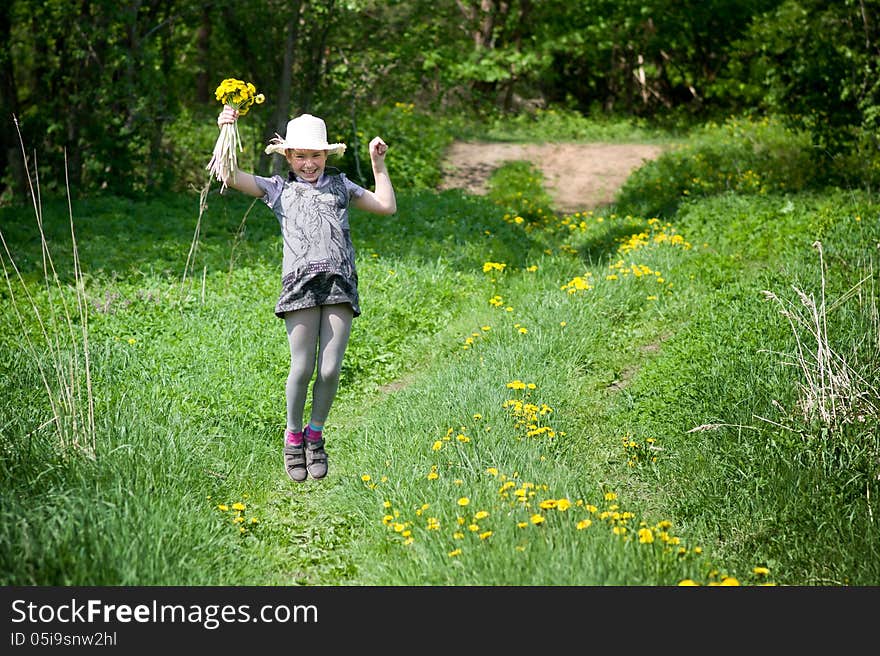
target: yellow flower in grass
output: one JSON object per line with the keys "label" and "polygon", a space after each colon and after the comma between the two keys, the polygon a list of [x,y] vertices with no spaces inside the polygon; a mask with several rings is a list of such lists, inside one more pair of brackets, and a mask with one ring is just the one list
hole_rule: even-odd
{"label": "yellow flower in grass", "polygon": [[488,262],[488,261],[483,264],[482,270],[487,273],[493,270],[503,272],[507,265],[504,263]]}
{"label": "yellow flower in grass", "polygon": [[478,535],[480,540],[484,540],[490,537],[493,533],[491,530],[490,531],[486,531]]}
{"label": "yellow flower in grass", "polygon": [[576,524],[576,526],[577,530],[583,530],[589,527],[592,523],[593,522],[589,519],[584,519],[580,521]]}
{"label": "yellow flower in grass", "polygon": [[699,586],[699,584],[691,579],[682,579],[678,584],[678,585],[683,587],[694,586]]}
{"label": "yellow flower in grass", "polygon": [[490,515],[487,511],[482,510],[475,513],[474,518],[475,520],[479,520],[484,519]]}
{"label": "yellow flower in grass", "polygon": [[756,566],[758,567],[753,568],[753,573],[759,576],[765,576],[769,574],[770,572],[768,568],[766,567],[760,566]]}
{"label": "yellow flower in grass", "polygon": [[246,508],[245,504],[244,504],[240,502],[237,502],[232,505],[232,509],[233,509],[237,511],[244,511]]}
{"label": "yellow flower in grass", "polygon": [[533,514],[530,518],[531,523],[535,525],[539,525],[543,523],[545,520],[544,516],[541,515],[536,513],[537,514]]}
{"label": "yellow flower in grass", "polygon": [[228,511],[229,510],[229,506],[225,504],[218,504],[218,509],[224,512]]}
{"label": "yellow flower in grass", "polygon": [[458,548],[447,553],[449,557],[454,557],[458,556],[462,554],[462,549]]}
{"label": "yellow flower in grass", "polygon": [[460,497],[457,502],[459,506],[467,506],[470,502],[469,498],[465,497]]}

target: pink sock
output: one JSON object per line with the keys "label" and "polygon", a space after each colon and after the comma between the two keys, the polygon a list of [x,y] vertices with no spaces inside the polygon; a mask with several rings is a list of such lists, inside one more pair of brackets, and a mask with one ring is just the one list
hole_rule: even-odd
{"label": "pink sock", "polygon": [[309,425],[304,429],[304,433],[305,439],[311,442],[315,442],[319,441],[322,437],[322,430],[315,430]]}
{"label": "pink sock", "polygon": [[286,437],[286,443],[291,445],[298,446],[302,445],[303,441],[303,431],[296,432],[286,429],[285,433]]}

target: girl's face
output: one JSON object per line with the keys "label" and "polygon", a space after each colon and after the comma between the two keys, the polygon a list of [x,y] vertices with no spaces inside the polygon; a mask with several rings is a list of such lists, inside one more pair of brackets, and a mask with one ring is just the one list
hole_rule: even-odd
{"label": "girl's face", "polygon": [[327,156],[327,151],[323,150],[314,150],[286,149],[285,155],[291,169],[297,176],[310,183],[316,183],[323,172],[326,164]]}

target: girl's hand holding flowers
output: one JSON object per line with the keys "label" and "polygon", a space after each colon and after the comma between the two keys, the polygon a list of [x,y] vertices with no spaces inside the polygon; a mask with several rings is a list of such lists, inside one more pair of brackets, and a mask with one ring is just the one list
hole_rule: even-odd
{"label": "girl's hand holding flowers", "polygon": [[239,111],[230,105],[224,105],[224,107],[217,119],[218,127],[221,127],[225,124],[230,124],[235,122],[239,116]]}
{"label": "girl's hand holding flowers", "polygon": [[213,177],[222,183],[221,192],[227,187],[226,181],[237,169],[237,151],[244,151],[237,125],[237,119],[247,113],[252,105],[264,103],[265,98],[263,94],[257,94],[253,84],[232,78],[222,80],[215,92],[215,98],[225,106],[218,119],[220,134],[215,144],[212,158],[207,167]]}

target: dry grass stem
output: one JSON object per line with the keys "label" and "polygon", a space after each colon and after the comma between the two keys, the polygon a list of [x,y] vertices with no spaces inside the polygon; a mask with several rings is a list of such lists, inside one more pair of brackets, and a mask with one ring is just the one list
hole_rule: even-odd
{"label": "dry grass stem", "polygon": [[[48,244],[43,223],[38,171],[35,164],[32,174],[20,131],[18,135],[37,224],[40,233],[43,277],[50,315],[45,320],[9,249],[6,240],[0,235],[6,258],[0,258],[15,313],[29,352],[36,364],[47,395],[57,434],[61,448],[73,446],[93,455],[95,447],[95,421],[88,337],[88,306],[76,243],[66,167],[67,160],[65,151],[65,175],[73,254],[74,283],[77,311],[80,327],[76,329],[66,299],[65,287],[59,277]],[[41,352],[31,338],[32,327],[26,323],[14,291],[7,261],[16,276],[38,325],[51,363],[52,376],[47,372]],[[18,131],[17,117],[14,123]]]}
{"label": "dry grass stem", "polygon": [[[880,396],[872,384],[851,367],[844,357],[832,348],[829,336],[827,318],[829,310],[826,301],[826,275],[822,244],[817,241],[813,245],[819,253],[821,282],[819,301],[794,285],[792,288],[801,305],[781,299],[771,291],[763,291],[765,298],[779,304],[781,314],[788,322],[795,340],[795,354],[780,354],[783,365],[798,367],[803,379],[799,384],[800,396],[798,406],[803,417],[808,421],[816,419],[829,428],[854,421],[863,421],[866,415],[877,415]],[[847,298],[851,298],[871,276],[867,276],[835,302],[830,308],[836,308]]]}

